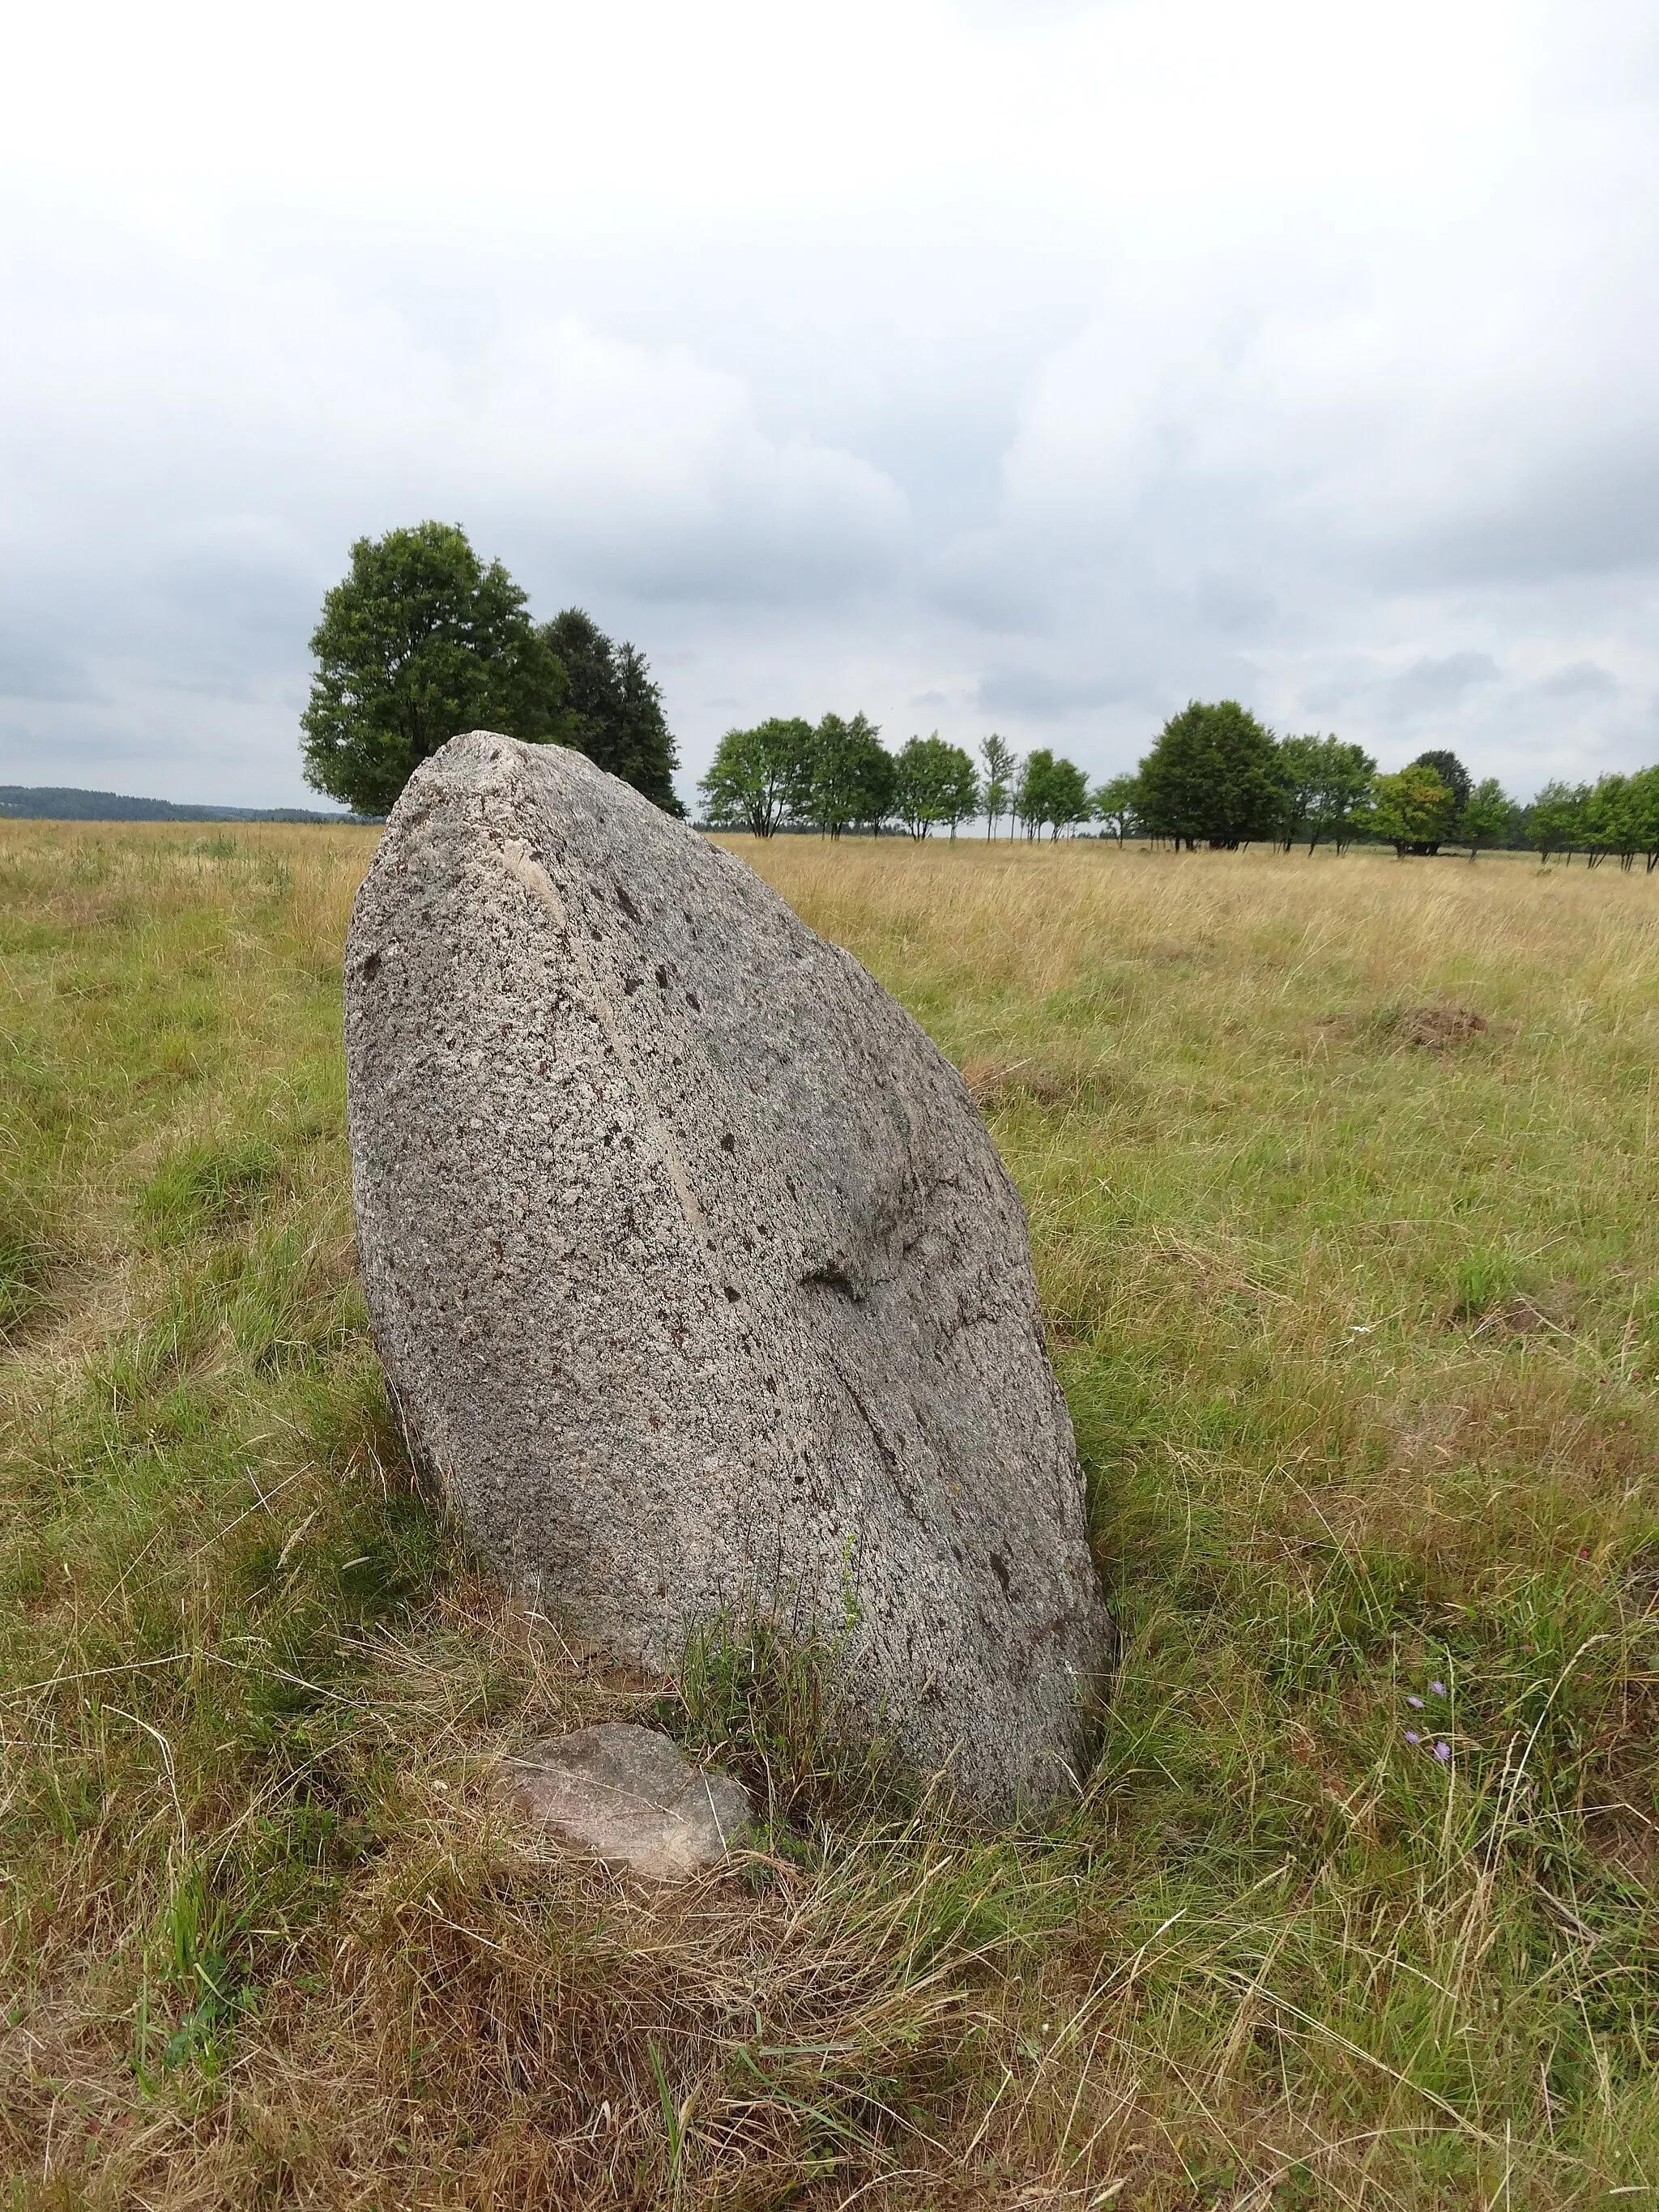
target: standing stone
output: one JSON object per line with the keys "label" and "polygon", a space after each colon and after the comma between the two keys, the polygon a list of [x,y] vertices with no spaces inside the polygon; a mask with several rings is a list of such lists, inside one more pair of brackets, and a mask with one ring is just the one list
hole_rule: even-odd
{"label": "standing stone", "polygon": [[849,1721],[994,1816],[1048,1806],[1082,1779],[1091,1741],[1085,1702],[1104,1672],[1110,1632],[1085,1542],[1082,1484],[1069,1418],[1046,1356],[1022,1206],[957,1073],[850,954],[817,938],[753,872],[572,751],[477,732],[454,738],[416,773],[393,811],[354,909],[345,969],[349,1111],[359,1249],[376,1340],[416,1458],[438,1475],[497,1568],[623,1661],[671,1669],[691,1632],[758,1613],[832,1651]]}

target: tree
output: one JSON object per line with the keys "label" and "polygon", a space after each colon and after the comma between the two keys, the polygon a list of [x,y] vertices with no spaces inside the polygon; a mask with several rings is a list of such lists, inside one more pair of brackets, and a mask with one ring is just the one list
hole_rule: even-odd
{"label": "tree", "polygon": [[901,750],[895,765],[893,808],[913,838],[925,839],[933,826],[940,822],[949,823],[954,836],[957,824],[975,811],[978,802],[977,784],[971,760],[963,750],[949,744],[935,732],[925,738],[914,735]]}
{"label": "tree", "polygon": [[1643,853],[1647,873],[1659,868],[1659,764],[1634,772],[1628,780],[1626,799],[1629,826],[1635,850]]}
{"label": "tree", "polygon": [[629,642],[617,647],[582,609],[570,607],[542,626],[539,635],[567,673],[561,737],[606,771],[629,783],[666,811],[683,817],[686,810],[674,791],[672,775],[678,764],[677,750],[662,711],[660,688],[651,679],[647,659]]}
{"label": "tree", "polygon": [[460,527],[429,520],[352,544],[349,573],[326,596],[310,646],[317,664],[301,723],[306,778],[313,786],[362,813],[387,813],[416,767],[458,732],[482,726],[532,743],[560,738],[566,672],[526,613],[526,599],[498,560],[482,564]]}
{"label": "tree", "polygon": [[1471,863],[1482,846],[1498,846],[1513,834],[1520,811],[1503,790],[1497,777],[1484,780],[1471,791],[1460,812],[1457,823],[1459,838],[1469,845]]}
{"label": "tree", "polygon": [[799,718],[773,718],[749,730],[732,728],[720,738],[712,765],[699,784],[711,827],[745,827],[758,838],[770,837],[810,784],[811,757],[814,742],[813,726]]}
{"label": "tree", "polygon": [[1328,837],[1340,852],[1352,842],[1376,772],[1376,762],[1357,743],[1345,743],[1333,734],[1320,741],[1323,750],[1307,826],[1310,856],[1321,836]]}
{"label": "tree", "polygon": [[1064,757],[1054,759],[1048,781],[1046,818],[1051,825],[1051,840],[1057,840],[1062,828],[1071,828],[1091,817],[1091,807],[1086,776],[1079,768]]}
{"label": "tree", "polygon": [[946,760],[942,763],[939,795],[942,817],[948,823],[951,842],[955,842],[959,824],[976,814],[980,805],[979,782],[972,758],[963,747],[946,746]]}
{"label": "tree", "polygon": [[1412,842],[1411,849],[1414,856],[1437,855],[1442,842],[1457,842],[1458,817],[1472,791],[1472,778],[1455,754],[1444,749],[1426,751],[1407,764],[1409,769],[1428,771],[1437,776],[1446,795],[1437,817],[1426,823],[1421,834]]}
{"label": "tree", "polygon": [[981,789],[981,804],[987,817],[988,838],[994,838],[997,823],[1008,808],[1017,761],[1012,747],[1000,734],[991,733],[982,740],[979,749],[984,771]]}
{"label": "tree", "polygon": [[824,714],[812,737],[805,795],[799,810],[805,817],[836,841],[850,823],[864,822],[878,825],[891,804],[892,760],[880,743],[878,731],[860,711],[849,720],[832,713]]}
{"label": "tree", "polygon": [[1282,793],[1282,809],[1278,839],[1288,854],[1301,836],[1312,805],[1317,748],[1322,741],[1316,734],[1298,737],[1287,736],[1277,742],[1276,758]]}
{"label": "tree", "polygon": [[660,687],[651,678],[647,659],[632,643],[625,641],[617,651],[623,691],[623,713],[616,755],[619,764],[612,770],[671,815],[684,819],[687,810],[673,787],[672,776],[679,763],[677,746],[665,722]]}
{"label": "tree", "polygon": [[1460,812],[1471,796],[1473,782],[1470,774],[1456,755],[1449,750],[1437,749],[1420,753],[1408,766],[1430,769],[1435,773],[1451,796],[1455,811]]}
{"label": "tree", "polygon": [[1450,805],[1450,793],[1434,769],[1413,764],[1393,775],[1379,775],[1373,780],[1370,803],[1363,818],[1364,826],[1381,841],[1394,843],[1398,856],[1403,859],[1407,854],[1424,854],[1436,851]]}
{"label": "tree", "polygon": [[1621,775],[1610,774],[1599,779],[1589,793],[1583,810],[1583,833],[1588,866],[1592,867],[1613,852],[1620,853],[1622,865],[1628,866],[1635,848],[1626,818],[1627,779]]}
{"label": "tree", "polygon": [[1012,802],[1014,814],[1029,840],[1036,836],[1049,818],[1055,760],[1051,749],[1036,748],[1024,758]]}
{"label": "tree", "polygon": [[1126,836],[1138,825],[1139,794],[1138,779],[1130,774],[1121,774],[1101,785],[1093,794],[1092,812],[1121,846]]}
{"label": "tree", "polygon": [[1013,802],[1015,814],[1025,828],[1028,837],[1036,836],[1043,826],[1050,827],[1051,839],[1057,838],[1060,830],[1089,818],[1092,808],[1085,775],[1072,763],[1041,747],[1030,755],[1024,764]]}
{"label": "tree", "polygon": [[1546,865],[1552,851],[1565,851],[1570,866],[1571,854],[1583,842],[1584,815],[1590,792],[1588,785],[1571,786],[1555,780],[1542,787],[1526,812],[1526,836]]}
{"label": "tree", "polygon": [[1286,851],[1296,839],[1306,836],[1310,857],[1322,836],[1342,845],[1350,836],[1376,771],[1376,763],[1358,744],[1343,742],[1334,735],[1310,734],[1283,738],[1277,748],[1285,799],[1282,828]]}
{"label": "tree", "polygon": [[864,757],[865,765],[860,797],[862,811],[859,816],[873,836],[878,837],[884,825],[894,815],[896,765],[894,757],[882,745],[875,726],[870,725]]}
{"label": "tree", "polygon": [[1167,722],[1139,770],[1142,820],[1148,831],[1194,849],[1200,840],[1218,849],[1276,836],[1285,805],[1271,732],[1236,701],[1213,703],[1193,702]]}

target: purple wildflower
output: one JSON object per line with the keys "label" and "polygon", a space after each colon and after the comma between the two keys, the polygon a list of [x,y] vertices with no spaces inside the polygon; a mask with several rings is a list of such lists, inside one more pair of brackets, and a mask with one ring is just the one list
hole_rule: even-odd
{"label": "purple wildflower", "polygon": [[1425,1702],[1422,1698],[1414,1694],[1409,1694],[1407,1700],[1409,1705],[1417,1710],[1423,1710]]}
{"label": "purple wildflower", "polygon": [[1442,1764],[1449,1762],[1451,1756],[1449,1746],[1444,1740],[1438,1740],[1434,1746],[1434,1755]]}
{"label": "purple wildflower", "polygon": [[1444,1682],[1438,1680],[1434,1680],[1429,1686],[1431,1692],[1437,1697],[1443,1697],[1447,1694]]}
{"label": "purple wildflower", "polygon": [[1421,1735],[1415,1730],[1406,1730],[1405,1735],[1405,1740],[1408,1744],[1419,1745],[1422,1740]]}

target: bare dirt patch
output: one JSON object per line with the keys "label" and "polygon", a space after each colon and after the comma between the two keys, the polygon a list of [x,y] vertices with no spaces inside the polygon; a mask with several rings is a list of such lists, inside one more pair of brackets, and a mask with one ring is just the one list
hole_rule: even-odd
{"label": "bare dirt patch", "polygon": [[1399,1015],[1392,1026],[1399,1041],[1422,1050],[1442,1050],[1490,1030],[1487,1018],[1468,1008],[1426,1006],[1407,1010]]}
{"label": "bare dirt patch", "polygon": [[1103,1062],[1036,1056],[1023,1058],[975,1056],[963,1062],[961,1073],[972,1097],[983,1113],[1024,1103],[1046,1107],[1067,1107],[1097,1102],[1117,1088],[1109,1066]]}
{"label": "bare dirt patch", "polygon": [[1542,1302],[1523,1293],[1515,1293],[1486,1310],[1473,1325],[1471,1335],[1505,1338],[1526,1338],[1553,1335],[1570,1338],[1572,1334],[1564,1306],[1553,1300]]}

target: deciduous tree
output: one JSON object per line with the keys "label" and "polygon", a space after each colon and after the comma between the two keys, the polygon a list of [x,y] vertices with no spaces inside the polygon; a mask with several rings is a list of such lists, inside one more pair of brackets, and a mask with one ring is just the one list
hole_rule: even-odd
{"label": "deciduous tree", "polygon": [[812,725],[799,718],[772,718],[750,729],[732,728],[721,738],[709,769],[699,783],[708,823],[714,827],[745,828],[760,839],[771,836],[809,787],[814,733]]}
{"label": "deciduous tree", "polygon": [[1323,837],[1340,844],[1351,835],[1356,814],[1364,801],[1376,771],[1376,762],[1358,744],[1317,733],[1283,738],[1277,748],[1285,803],[1282,829],[1286,851],[1298,838],[1306,837],[1310,856]]}
{"label": "deciduous tree", "polygon": [[997,823],[1009,809],[1017,762],[1012,747],[1000,734],[993,732],[982,739],[979,750],[983,769],[980,799],[987,817],[988,839],[995,836]]}
{"label": "deciduous tree", "polygon": [[1012,801],[1014,816],[1030,840],[1036,836],[1048,819],[1055,760],[1051,748],[1034,748],[1023,762]]}
{"label": "deciduous tree", "polygon": [[1375,777],[1364,822],[1370,832],[1382,842],[1394,843],[1398,856],[1433,853],[1444,834],[1451,805],[1450,793],[1437,772],[1432,768],[1413,764],[1395,774]]}
{"label": "deciduous tree", "polygon": [[1626,799],[1628,778],[1613,772],[1598,779],[1589,793],[1583,809],[1583,834],[1588,866],[1593,867],[1612,853],[1618,853],[1626,866],[1635,848],[1627,817]]}
{"label": "deciduous tree", "polygon": [[1120,845],[1138,824],[1139,781],[1133,775],[1121,774],[1099,785],[1093,796],[1092,811],[1096,818],[1115,837]]}
{"label": "deciduous tree", "polygon": [[861,711],[848,720],[832,713],[824,714],[813,735],[805,798],[800,810],[804,817],[836,841],[848,825],[861,822],[878,827],[890,808],[893,763],[880,741],[878,730]]}
{"label": "deciduous tree", "polygon": [[978,803],[977,782],[971,759],[962,749],[950,744],[935,732],[927,738],[914,737],[903,746],[896,762],[893,806],[912,838],[925,839],[933,827],[940,823],[949,823],[953,837],[958,823],[975,811]]}
{"label": "deciduous tree", "polygon": [[1418,857],[1436,855],[1442,843],[1458,842],[1458,819],[1472,790],[1472,778],[1458,757],[1449,750],[1437,749],[1425,751],[1407,765],[1410,769],[1429,771],[1437,777],[1446,794],[1437,817],[1411,843],[1410,851]]}
{"label": "deciduous tree", "polygon": [[1642,853],[1648,873],[1659,868],[1659,764],[1638,770],[1629,777],[1626,802],[1634,849]]}
{"label": "deciduous tree", "polygon": [[979,781],[974,763],[965,748],[948,744],[941,777],[940,798],[943,817],[948,824],[951,841],[955,841],[960,824],[974,817],[981,805]]}
{"label": "deciduous tree", "polygon": [[1215,848],[1230,848],[1277,834],[1283,810],[1283,793],[1272,734],[1255,717],[1234,700],[1211,703],[1194,702],[1168,721],[1138,771],[1143,822],[1150,831],[1194,848],[1201,842]]}
{"label": "deciduous tree", "polygon": [[1572,852],[1583,845],[1585,807],[1590,793],[1588,785],[1573,786],[1554,780],[1541,788],[1526,811],[1526,836],[1546,864],[1552,852],[1565,852],[1570,865]]}
{"label": "deciduous tree", "polygon": [[1473,781],[1469,772],[1454,751],[1443,749],[1432,749],[1418,755],[1408,766],[1430,769],[1435,773],[1451,796],[1455,811],[1461,811],[1472,794]]}
{"label": "deciduous tree", "polygon": [[317,662],[302,721],[305,777],[315,787],[365,814],[387,813],[416,767],[457,732],[483,726],[532,743],[561,738],[566,677],[561,663],[528,617],[526,597],[499,561],[482,563],[459,526],[428,521],[353,544],[348,575],[327,594],[310,647]]}
{"label": "deciduous tree", "polygon": [[1051,840],[1057,839],[1062,829],[1070,829],[1091,818],[1091,806],[1086,775],[1077,765],[1062,757],[1054,758],[1048,781],[1046,818],[1051,827]]}
{"label": "deciduous tree", "polygon": [[1498,778],[1486,778],[1472,789],[1457,817],[1457,836],[1469,846],[1471,863],[1481,848],[1500,845],[1514,833],[1520,812],[1514,801],[1504,793]]}

